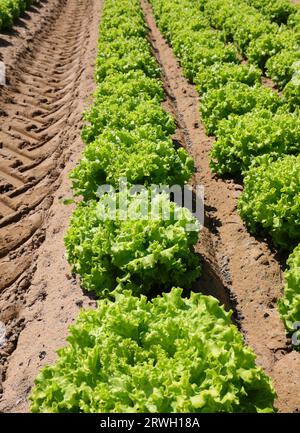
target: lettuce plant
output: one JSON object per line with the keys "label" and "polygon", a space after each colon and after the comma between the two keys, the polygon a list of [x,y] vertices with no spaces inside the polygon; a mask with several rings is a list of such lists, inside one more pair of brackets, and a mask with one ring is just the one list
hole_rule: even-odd
{"label": "lettuce plant", "polygon": [[196,47],[191,56],[185,55],[181,58],[181,64],[183,68],[184,75],[192,82],[194,82],[195,77],[197,74],[200,67],[203,66],[209,67],[210,66],[217,62],[227,62],[232,63],[237,62],[237,55],[236,50],[233,45],[229,45],[225,46],[218,46],[213,48],[205,46]]}
{"label": "lettuce plant", "polygon": [[[183,147],[176,150],[171,139],[155,137],[159,128],[148,127],[144,125],[131,131],[121,130],[108,130],[94,141],[86,146],[83,156],[75,169],[70,173],[74,195],[82,195],[85,200],[96,198],[97,188],[103,184],[109,184],[118,189],[120,178],[126,177],[129,184],[158,185],[183,185],[188,182],[194,172],[194,162]],[[124,119],[129,123],[132,116],[128,115]]]}
{"label": "lettuce plant", "polygon": [[149,413],[211,412],[273,412],[274,392],[269,379],[261,369],[255,365],[255,357],[252,351],[243,344],[242,337],[230,320],[231,312],[226,313],[215,298],[193,293],[189,299],[181,297],[182,290],[173,288],[169,294],[165,293],[149,302],[144,296],[137,298],[127,293],[117,295],[115,301],[101,300],[96,310],[82,311],[76,324],[71,326],[67,346],[58,351],[58,359],[54,365],[43,369],[37,378],[30,398],[32,412],[71,412],[98,413],[117,412],[121,413],[136,412]]}
{"label": "lettuce plant", "polygon": [[[96,102],[85,115],[85,119],[86,123],[82,132],[82,138],[86,143],[90,143],[94,141],[108,129],[118,131],[133,131],[143,126],[149,126],[156,130],[153,137],[155,141],[155,137],[165,138],[175,132],[176,128],[175,123],[172,116],[164,110],[157,101],[149,100],[144,100],[142,95],[135,98],[120,94],[104,98],[103,102],[98,104]],[[149,136],[150,141],[153,138]]]}
{"label": "lettuce plant", "polygon": [[279,24],[286,24],[290,17],[296,12],[296,8],[290,0],[245,0],[252,6],[253,6],[259,10],[272,21],[273,21]]}
{"label": "lettuce plant", "polygon": [[273,162],[271,156],[266,155],[261,157],[260,164],[251,168],[247,173],[244,180],[244,191],[240,198],[238,207],[241,216],[245,221],[252,232],[258,231],[260,227],[268,231],[271,235],[275,244],[289,250],[296,244],[300,242],[300,156],[288,155]]}
{"label": "lettuce plant", "polygon": [[290,15],[287,24],[287,26],[297,33],[299,33],[300,27],[300,11],[299,7],[297,7],[296,12]]}
{"label": "lettuce plant", "polygon": [[113,74],[109,76],[104,80],[97,84],[97,88],[94,94],[94,102],[97,104],[101,104],[105,98],[116,96],[123,96],[135,98],[140,98],[144,100],[155,100],[159,102],[163,101],[165,97],[162,82],[158,80],[149,77],[141,70],[133,70],[126,73]]}
{"label": "lettuce plant", "polygon": [[214,144],[211,154],[211,167],[214,172],[220,175],[227,174],[239,174],[248,169],[254,158],[260,155],[271,153],[279,156],[283,154],[295,153],[299,153],[300,147],[300,118],[298,114],[284,113],[280,113],[275,114],[265,109],[250,112],[240,116],[230,116],[228,119],[220,121],[217,133],[218,139]]}
{"label": "lettuce plant", "polygon": [[202,120],[205,126],[207,133],[211,135],[215,133],[217,130],[220,120],[228,118],[230,115],[234,114],[241,115],[251,111],[255,108],[267,108],[273,112],[277,110],[282,103],[280,97],[270,89],[258,85],[251,87],[244,83],[234,82],[230,82],[218,89],[211,89],[203,96],[200,109]]}
{"label": "lettuce plant", "polygon": [[197,74],[194,80],[198,91],[202,94],[206,93],[209,89],[218,89],[230,82],[240,82],[252,86],[260,82],[261,72],[259,69],[252,65],[248,65],[232,63],[214,63],[212,66],[206,66],[202,65],[198,70]]}
{"label": "lettuce plant", "polygon": [[[72,266],[74,272],[81,276],[83,286],[88,290],[95,291],[99,297],[109,295],[118,284],[117,290],[123,290],[128,287],[137,294],[148,292],[150,289],[169,288],[173,285],[182,285],[187,288],[199,275],[198,259],[193,252],[193,245],[197,242],[199,225],[187,208],[183,208],[169,201],[167,194],[157,194],[150,205],[148,194],[143,193],[127,198],[128,210],[125,214],[121,193],[101,196],[98,202],[94,201],[79,205],[73,215],[65,239],[68,260]],[[189,226],[193,229],[188,231]]]}
{"label": "lettuce plant", "polygon": [[290,111],[294,111],[299,114],[300,100],[300,73],[299,73],[293,77],[292,78],[283,89],[283,93],[285,100],[286,101]]}
{"label": "lettuce plant", "polygon": [[252,40],[247,49],[246,55],[249,61],[250,62],[255,64],[262,69],[264,69],[266,64],[267,60],[272,57],[278,53],[283,49],[288,47],[291,49],[296,38],[294,33],[290,31],[286,30],[270,33],[264,33],[256,39]]}
{"label": "lettuce plant", "polygon": [[99,83],[109,74],[119,72],[128,72],[132,70],[143,70],[147,76],[157,78],[160,74],[160,69],[150,50],[147,40],[141,37],[133,37],[129,40],[121,36],[108,44],[105,40],[99,43],[99,55],[97,56],[96,67],[96,78]]}
{"label": "lettuce plant", "polygon": [[278,304],[278,308],[282,319],[283,320],[287,330],[290,334],[296,331],[295,324],[300,322],[300,245],[298,245],[289,257],[287,264],[288,268],[285,273],[285,284],[284,293],[283,297],[279,300]]}
{"label": "lettuce plant", "polygon": [[271,78],[278,86],[281,90],[290,80],[295,72],[294,66],[296,65],[299,66],[300,58],[300,46],[297,50],[293,49],[284,49],[269,59],[266,64],[266,72],[267,76]]}
{"label": "lettuce plant", "polygon": [[265,16],[253,7],[249,5],[243,0],[205,0],[203,7],[204,15],[208,18],[211,24],[218,29],[223,31],[227,38],[227,40],[233,41],[236,46],[241,53],[245,53],[250,43],[264,34],[271,33],[269,34],[275,33],[278,29],[278,25],[269,21]]}
{"label": "lettuce plant", "polygon": [[210,27],[209,22],[204,16],[200,14],[197,3],[186,0],[180,0],[163,2],[153,0],[152,3],[159,27],[172,46],[174,52],[179,58],[185,75],[189,80],[194,81],[199,69],[203,67],[208,67],[217,62],[222,62],[237,63],[238,61],[236,48],[231,44],[226,44],[222,33],[214,31]]}
{"label": "lettuce plant", "polygon": [[19,17],[21,13],[27,9],[32,4],[37,0],[0,0],[0,29],[7,29],[12,26],[14,21]]}

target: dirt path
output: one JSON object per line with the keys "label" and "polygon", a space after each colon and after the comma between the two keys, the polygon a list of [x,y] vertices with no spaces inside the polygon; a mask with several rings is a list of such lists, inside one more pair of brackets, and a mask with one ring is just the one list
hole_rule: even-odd
{"label": "dirt path", "polygon": [[44,210],[51,204],[51,193],[55,187],[55,182],[65,161],[64,150],[68,147],[69,131],[74,121],[71,116],[73,103],[82,71],[81,60],[86,27],[84,23],[84,2],[60,1],[54,11],[57,18],[52,24],[50,19],[29,45],[19,53],[17,62],[7,63],[7,86],[1,88],[0,100],[1,104],[0,131],[1,152],[0,169],[0,232],[1,238],[0,291],[4,290],[17,280],[22,273],[30,266],[36,246],[44,236],[37,232],[42,223]]}
{"label": "dirt path", "polygon": [[268,247],[267,243],[250,236],[237,213],[237,200],[242,190],[241,186],[231,181],[224,181],[213,176],[209,168],[209,153],[214,139],[206,136],[199,115],[199,97],[194,87],[187,82],[177,61],[170,48],[162,37],[155,23],[151,8],[146,1],[142,0],[142,4],[150,31],[150,40],[157,58],[163,69],[166,88],[172,99],[177,112],[177,117],[184,133],[187,147],[197,166],[196,183],[205,186],[206,222],[197,250],[203,257],[205,278],[204,283],[211,293],[211,280],[215,285],[218,298],[223,286],[223,301],[228,299],[228,289],[235,300],[241,329],[247,342],[257,354],[258,362],[273,379],[278,396],[277,405],[280,411],[300,411],[300,353],[290,352],[283,325],[276,310],[276,301],[281,295],[283,283],[280,266]]}
{"label": "dirt path", "polygon": [[63,205],[63,199],[71,196],[68,173],[80,156],[83,147],[80,137],[81,115],[94,88],[94,65],[102,0],[44,0],[24,14],[10,33],[0,35],[1,59],[7,66],[7,86],[0,88],[0,276],[0,319],[7,327],[7,341],[0,349],[0,366],[4,390],[0,403],[0,410],[6,412],[28,410],[26,398],[37,372],[41,366],[54,360],[56,349],[64,345],[68,326],[78,314],[79,306],[94,303],[84,296],[76,281],[72,280],[64,255],[63,238],[73,206]]}

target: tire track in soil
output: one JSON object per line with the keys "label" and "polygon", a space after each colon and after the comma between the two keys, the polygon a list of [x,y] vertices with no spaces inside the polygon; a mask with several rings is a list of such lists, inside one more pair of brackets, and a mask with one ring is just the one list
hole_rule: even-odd
{"label": "tire track in soil", "polygon": [[[90,65],[90,74],[87,85],[83,82],[86,75],[86,57],[96,56],[96,48],[101,0],[53,0],[48,2],[44,0],[39,7],[33,7],[34,19],[43,22],[39,27],[33,28],[32,17],[26,13],[22,21],[26,38],[22,38],[21,46],[17,49],[14,45],[19,43],[20,32],[13,29],[6,37],[7,43],[0,37],[1,46],[11,46],[11,59],[0,54],[7,66],[7,85],[0,88],[0,302],[0,321],[4,322],[7,328],[6,341],[0,348],[0,394],[3,390],[1,382],[5,380],[10,357],[16,348],[19,336],[28,321],[23,310],[31,306],[28,297],[36,269],[40,246],[44,242],[50,217],[56,218],[49,210],[56,197],[55,192],[60,186],[62,179],[67,183],[66,176],[62,176],[66,162],[68,165],[73,144],[80,136],[82,106],[77,99],[90,96],[94,68]],[[36,299],[41,300],[47,298],[47,292],[41,290]],[[60,258],[64,252],[62,248],[54,253]],[[47,269],[42,271],[47,283]]]}
{"label": "tire track in soil", "polygon": [[8,86],[3,88],[0,97],[1,105],[0,132],[0,242],[0,292],[12,284],[30,265],[34,251],[43,236],[37,232],[42,223],[44,209],[49,207],[54,184],[64,163],[64,149],[67,144],[67,128],[73,100],[75,96],[76,84],[80,77],[80,53],[85,36],[85,28],[83,21],[85,6],[83,1],[68,1],[55,22],[34,40],[34,47],[25,51],[16,69],[8,77]]}
{"label": "tire track in soil", "polygon": [[196,162],[197,172],[194,178],[195,185],[205,185],[205,226],[200,235],[196,250],[202,256],[204,279],[199,283],[205,285],[203,292],[216,295],[226,306],[233,298],[239,319],[239,325],[246,341],[254,350],[257,356],[257,361],[272,378],[278,397],[276,405],[281,412],[295,412],[300,410],[300,353],[291,350],[290,343],[286,338],[284,328],[276,309],[277,299],[281,296],[283,284],[280,266],[275,256],[270,250],[266,241],[257,239],[249,234],[237,212],[237,200],[242,190],[242,186],[230,180],[222,180],[212,175],[209,166],[210,157],[209,153],[214,141],[214,137],[207,137],[199,116],[199,97],[194,86],[188,83],[172,51],[156,26],[151,6],[146,0],[140,0],[150,32],[149,37],[156,57],[162,68],[164,82],[170,101],[166,105],[172,106],[171,111],[177,112],[176,116],[181,127],[187,149]]}

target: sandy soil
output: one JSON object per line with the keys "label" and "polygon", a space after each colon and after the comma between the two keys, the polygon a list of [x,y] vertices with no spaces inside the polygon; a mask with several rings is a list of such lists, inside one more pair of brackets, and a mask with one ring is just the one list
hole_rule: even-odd
{"label": "sandy soil", "polygon": [[248,233],[237,212],[237,200],[242,190],[242,186],[231,181],[222,180],[212,175],[209,166],[209,154],[214,138],[206,136],[199,114],[199,98],[194,86],[188,83],[172,51],[163,38],[155,23],[151,8],[146,1],[141,0],[150,31],[150,39],[155,54],[162,67],[166,89],[177,112],[177,118],[183,132],[187,149],[196,162],[197,172],[195,176],[195,184],[205,186],[205,202],[206,218],[205,227],[201,234],[197,250],[202,256],[205,277],[200,283],[200,288],[203,292],[213,293],[224,303],[230,303],[236,309],[236,318],[247,343],[255,350],[258,362],[272,378],[278,395],[276,405],[280,411],[295,412],[300,410],[300,353],[291,352],[290,342],[286,338],[285,331],[276,309],[277,299],[281,296],[283,283],[280,265],[265,240],[255,238]]}
{"label": "sandy soil", "polygon": [[56,349],[64,345],[68,326],[77,315],[80,307],[95,304],[82,291],[79,285],[72,277],[64,255],[63,238],[73,206],[64,206],[63,200],[71,196],[68,174],[80,156],[82,145],[80,137],[81,115],[95,86],[93,76],[101,6],[102,0],[44,0],[24,14],[10,33],[0,35],[1,58],[7,65],[7,86],[0,90],[1,113],[0,122],[0,228],[1,248],[0,271],[1,278],[0,293],[0,318],[7,326],[7,341],[0,349],[0,363],[3,385],[3,393],[0,402],[0,410],[6,412],[29,410],[26,399],[36,375],[42,364],[54,362]]}

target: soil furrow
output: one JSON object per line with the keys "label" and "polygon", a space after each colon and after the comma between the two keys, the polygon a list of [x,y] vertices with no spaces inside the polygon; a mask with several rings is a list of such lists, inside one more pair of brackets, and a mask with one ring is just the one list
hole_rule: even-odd
{"label": "soil furrow", "polygon": [[[84,42],[87,26],[88,13],[85,13],[91,2],[78,1],[70,0],[63,7],[60,15],[49,25],[44,28],[45,38],[50,34],[52,43],[56,48],[52,55],[45,53],[43,39],[40,35],[41,43],[35,41],[34,49],[26,50],[23,56],[20,56],[18,67],[11,70],[8,76],[8,83],[3,96],[0,91],[0,100],[2,108],[7,116],[0,118],[0,129],[9,136],[1,140],[1,147],[5,154],[5,158],[0,158],[0,169],[2,193],[16,200],[16,206],[12,206],[11,212],[17,212],[23,205],[21,195],[30,192],[34,197],[36,185],[42,180],[48,178],[50,182],[45,181],[46,188],[41,192],[39,203],[52,192],[51,185],[58,176],[60,170],[55,170],[64,160],[63,154],[65,147],[64,142],[67,138],[67,131],[64,132],[68,117],[71,113],[71,108],[78,82],[78,71],[80,67],[81,54],[84,50]],[[53,116],[39,123],[30,114],[30,109],[26,117],[19,116],[19,98],[25,95],[30,96],[34,99],[41,97],[46,97],[45,103],[50,111],[63,100],[63,105],[59,115]],[[26,66],[30,62],[36,70],[46,65],[53,68],[54,73],[52,79],[56,76],[55,65],[58,61],[64,68],[69,77],[69,82],[65,86],[65,80],[58,79],[50,86],[46,79],[38,79],[29,72],[25,72]],[[26,149],[31,155],[33,161],[37,160],[35,169],[24,170],[25,162],[14,152],[9,151],[13,145],[19,151],[25,140],[27,144]],[[0,235],[4,240],[10,237],[14,230],[14,224],[2,225]],[[7,206],[0,205],[0,211],[3,216],[8,217]],[[51,141],[60,131],[62,132],[53,149]],[[51,164],[43,163],[44,159],[51,157]],[[68,35],[69,43],[65,43],[64,35]],[[66,55],[68,46],[72,46],[72,50]],[[0,279],[0,291],[5,283]],[[22,212],[22,218],[26,217],[26,212]],[[39,147],[39,153],[32,152]],[[43,158],[41,158],[41,146],[43,150]],[[31,205],[28,212],[34,211]],[[6,103],[7,99],[15,104]],[[75,34],[72,39],[70,33]],[[35,162],[30,162],[32,167]],[[7,267],[11,266],[7,261]],[[21,190],[15,191],[22,186]],[[72,16],[72,20],[67,18]]]}

